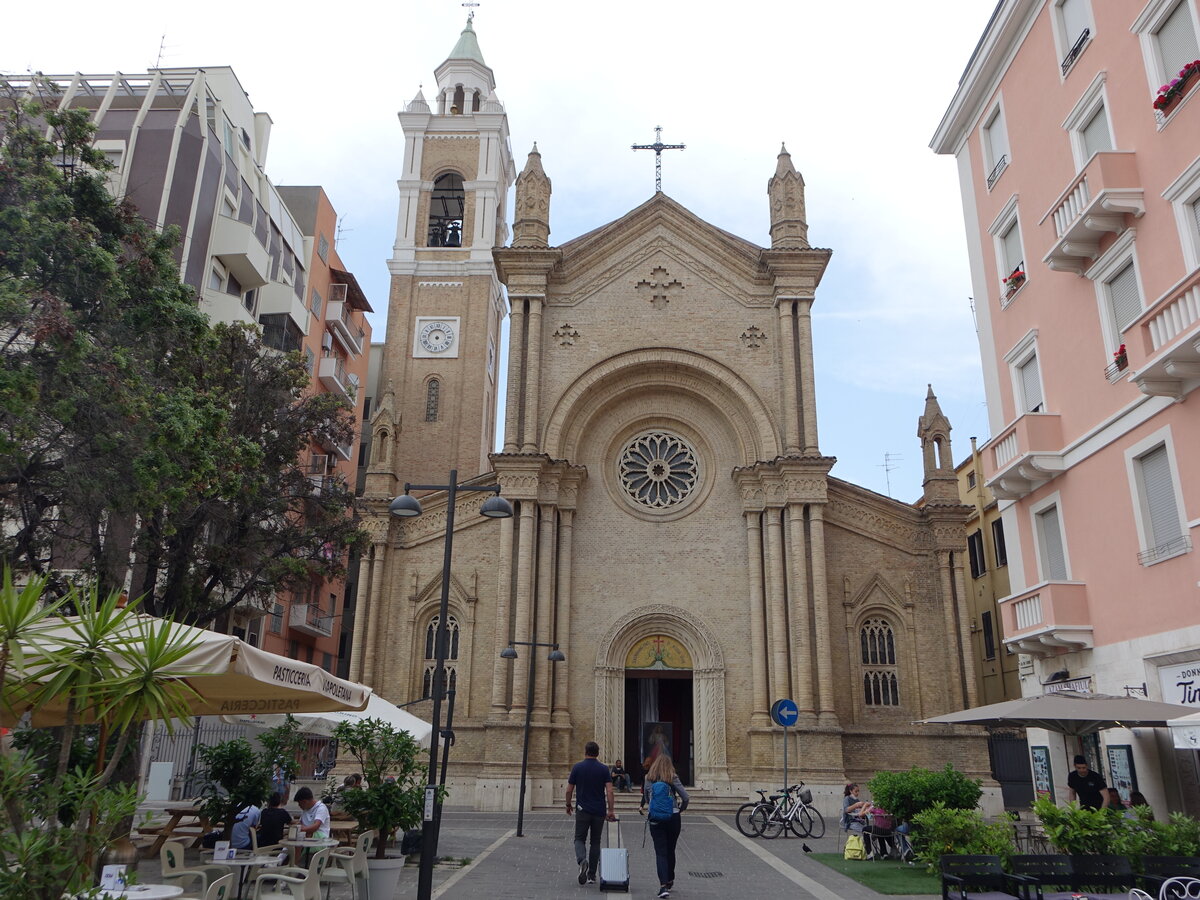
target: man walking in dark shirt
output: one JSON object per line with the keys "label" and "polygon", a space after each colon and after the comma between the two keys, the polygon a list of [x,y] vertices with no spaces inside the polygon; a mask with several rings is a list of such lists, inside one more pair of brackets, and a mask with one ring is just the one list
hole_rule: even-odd
{"label": "man walking in dark shirt", "polygon": [[1074,760],[1075,771],[1068,776],[1068,800],[1077,800],[1081,808],[1098,809],[1109,805],[1106,783],[1100,774],[1091,771],[1084,755],[1075,755]]}
{"label": "man walking in dark shirt", "polygon": [[[600,836],[605,820],[616,821],[612,777],[608,767],[599,762],[600,747],[595,741],[589,741],[585,746],[585,759],[575,764],[570,772],[565,799],[567,815],[576,814],[574,841],[576,858],[579,869],[578,881],[580,885],[594,883],[600,856]],[[577,795],[578,807],[573,804],[573,795]],[[586,843],[590,834],[590,848]]]}

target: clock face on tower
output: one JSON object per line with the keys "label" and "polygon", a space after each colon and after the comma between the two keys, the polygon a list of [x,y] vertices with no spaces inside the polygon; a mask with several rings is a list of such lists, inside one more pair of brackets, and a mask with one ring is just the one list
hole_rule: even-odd
{"label": "clock face on tower", "polygon": [[442,353],[452,346],[455,334],[453,327],[446,321],[434,321],[426,324],[420,329],[419,338],[421,346],[426,350],[432,353]]}
{"label": "clock face on tower", "polygon": [[458,352],[459,317],[426,316],[416,318],[413,348],[413,356],[420,358],[457,358]]}

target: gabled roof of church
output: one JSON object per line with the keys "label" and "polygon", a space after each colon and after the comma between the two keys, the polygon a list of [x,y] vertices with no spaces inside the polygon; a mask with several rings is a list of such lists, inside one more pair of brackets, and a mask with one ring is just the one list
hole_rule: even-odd
{"label": "gabled roof of church", "polygon": [[741,257],[749,267],[757,269],[761,253],[764,248],[707,222],[664,193],[658,192],[645,202],[619,218],[568,241],[559,247],[565,259],[571,257],[579,258],[587,256],[592,247],[606,244],[617,235],[625,238],[651,228],[664,218],[672,218],[687,226],[688,235],[703,240],[702,235],[710,235],[730,253]]}
{"label": "gabled roof of church", "polygon": [[470,19],[469,18],[455,46],[450,53],[446,61],[455,60],[470,60],[486,66]]}

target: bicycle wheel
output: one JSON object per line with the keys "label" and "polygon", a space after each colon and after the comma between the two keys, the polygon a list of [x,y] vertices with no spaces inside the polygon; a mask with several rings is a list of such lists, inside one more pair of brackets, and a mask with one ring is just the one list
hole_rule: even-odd
{"label": "bicycle wheel", "polygon": [[755,818],[756,828],[761,821],[760,835],[767,839],[777,838],[785,829],[784,811],[780,806],[763,808],[764,815],[761,819]]}
{"label": "bicycle wheel", "polygon": [[815,839],[819,839],[824,836],[826,829],[826,824],[820,812],[815,808],[811,806],[807,806],[805,810],[809,815],[809,836]]}
{"label": "bicycle wheel", "polygon": [[812,819],[808,808],[801,806],[792,817],[789,818],[788,823],[789,830],[797,837],[804,838],[810,836],[812,825]]}
{"label": "bicycle wheel", "polygon": [[760,834],[755,828],[752,818],[753,811],[761,804],[759,800],[743,804],[737,811],[735,818],[735,823],[740,833],[748,837],[756,837]]}

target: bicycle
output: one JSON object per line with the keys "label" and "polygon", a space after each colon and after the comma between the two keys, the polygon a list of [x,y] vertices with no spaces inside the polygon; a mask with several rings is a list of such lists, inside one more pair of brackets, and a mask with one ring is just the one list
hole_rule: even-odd
{"label": "bicycle", "polygon": [[761,805],[770,805],[772,801],[768,799],[766,790],[756,789],[761,799],[748,802],[739,807],[735,816],[735,824],[741,834],[750,838],[758,837],[760,833],[754,829],[750,819],[754,809]]}
{"label": "bicycle", "polygon": [[775,839],[786,829],[798,837],[821,838],[825,832],[825,822],[819,811],[812,804],[812,793],[801,783],[783,788],[781,794],[773,795],[767,800],[756,803],[749,815],[749,825],[758,835],[768,839]]}

